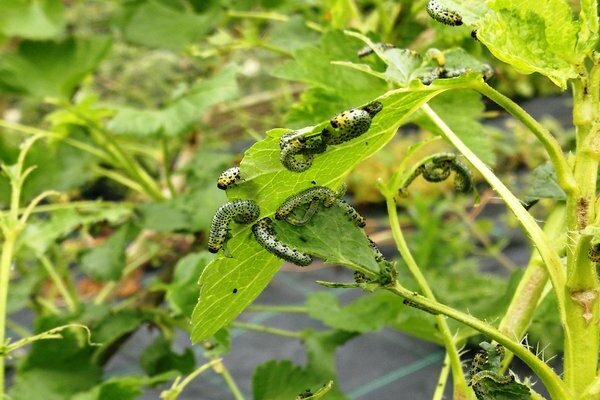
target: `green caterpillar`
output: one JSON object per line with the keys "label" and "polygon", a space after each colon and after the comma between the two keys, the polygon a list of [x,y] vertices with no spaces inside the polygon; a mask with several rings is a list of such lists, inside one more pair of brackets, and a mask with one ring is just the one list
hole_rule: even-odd
{"label": "green caterpillar", "polygon": [[295,131],[284,135],[280,139],[280,161],[285,168],[293,172],[303,172],[311,167],[315,154],[320,154],[326,151],[327,145],[320,137],[315,137],[307,138]]}
{"label": "green caterpillar", "polygon": [[328,145],[335,145],[343,143],[358,137],[367,132],[369,130],[373,117],[384,107],[380,101],[375,101],[359,109],[351,109],[343,112],[330,119],[330,124],[333,129],[325,128],[321,134],[324,142]]}
{"label": "green caterpillar", "polygon": [[436,67],[428,73],[424,75],[419,78],[424,85],[430,85],[434,80],[439,79],[448,79],[460,76],[473,71],[481,73],[484,81],[488,81],[492,78],[494,74],[494,69],[489,65],[485,64],[478,70],[474,70],[470,68],[466,68],[448,69],[444,67]]}
{"label": "green caterpillar", "polygon": [[244,224],[249,223],[257,219],[260,214],[260,209],[254,201],[250,200],[237,200],[223,204],[218,209],[213,217],[209,233],[208,246],[208,250],[213,253],[217,253],[222,248],[223,248],[230,237],[229,229],[229,225],[232,220],[237,223]]}
{"label": "green caterpillar", "polygon": [[300,266],[308,266],[313,260],[311,256],[296,249],[291,247],[277,239],[275,230],[271,218],[265,217],[252,226],[252,231],[258,243],[271,253],[285,260]]}
{"label": "green caterpillar", "polygon": [[427,13],[435,20],[441,23],[452,26],[458,26],[463,24],[462,17],[458,13],[447,8],[439,4],[438,0],[430,0],[426,7]]}
{"label": "green caterpillar", "polygon": [[217,187],[220,189],[225,190],[236,185],[241,178],[240,171],[240,167],[231,167],[222,172],[217,181]]}
{"label": "green caterpillar", "polygon": [[[359,58],[363,58],[374,53],[374,49],[373,49],[369,46],[365,46],[357,51],[357,55]],[[386,50],[390,49],[395,48],[395,45],[388,43],[376,43],[375,45],[378,49],[383,51]]]}
{"label": "green caterpillar", "polygon": [[[300,226],[308,223],[317,211],[321,203],[327,208],[335,205],[342,209],[345,215],[359,227],[364,227],[367,221],[349,204],[340,198],[345,192],[345,185],[344,185],[336,192],[326,187],[320,186],[312,187],[291,196],[282,203],[275,214],[275,218],[279,220],[285,220],[294,225]],[[303,217],[299,219],[291,215],[295,209],[309,203],[309,207]]]}

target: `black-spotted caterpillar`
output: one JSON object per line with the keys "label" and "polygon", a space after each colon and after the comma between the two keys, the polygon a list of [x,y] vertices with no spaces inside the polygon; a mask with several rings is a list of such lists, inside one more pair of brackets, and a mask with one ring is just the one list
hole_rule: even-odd
{"label": "black-spotted caterpillar", "polygon": [[[280,220],[285,220],[294,225],[303,225],[310,221],[322,203],[327,208],[335,205],[341,208],[348,217],[352,221],[359,227],[364,227],[366,223],[365,219],[349,204],[340,198],[345,192],[345,184],[341,189],[336,192],[326,187],[320,186],[312,187],[291,196],[282,203],[276,212],[275,217]],[[309,207],[302,218],[298,219],[291,214],[296,208],[309,204]]]}
{"label": "black-spotted caterpillar", "polygon": [[594,244],[596,245],[591,245],[588,251],[588,257],[592,262],[599,263],[600,261],[600,244]]}
{"label": "black-spotted caterpillar", "polygon": [[443,6],[436,0],[430,0],[427,4],[426,9],[428,14],[435,20],[441,23],[452,26],[458,26],[463,24],[462,17],[455,11],[449,9]]}
{"label": "black-spotted caterpillar", "polygon": [[456,192],[465,193],[472,191],[474,187],[473,178],[471,173],[468,167],[457,159],[455,154],[451,153],[440,153],[429,158],[429,160],[415,168],[411,174],[405,180],[405,184],[399,189],[400,195],[406,195],[406,191],[409,185],[421,174],[425,180],[432,182],[439,182],[443,181],[449,177],[451,172],[455,172],[454,185]]}
{"label": "black-spotted caterpillar", "polygon": [[278,239],[271,218],[265,217],[253,225],[252,228],[253,233],[258,243],[271,253],[285,260],[300,266],[308,266],[313,260],[311,256],[287,245]]}
{"label": "black-spotted caterpillar", "polygon": [[280,161],[285,168],[293,172],[303,172],[311,167],[315,154],[320,154],[326,151],[327,146],[319,136],[311,137],[306,137],[295,131],[283,135],[280,139]]}
{"label": "black-spotted caterpillar", "polygon": [[260,214],[260,210],[257,204],[251,200],[235,200],[224,204],[216,211],[211,224],[208,242],[208,250],[213,253],[217,253],[220,249],[224,247],[227,241],[230,237],[229,229],[229,225],[232,220],[237,223],[244,224],[250,223],[257,219]]}
{"label": "black-spotted caterpillar", "polygon": [[329,128],[325,128],[321,134],[324,142],[328,145],[335,145],[343,143],[358,137],[367,132],[370,127],[372,119],[383,107],[379,101],[375,101],[359,109],[351,109],[343,112],[330,119],[330,124],[333,129]]}
{"label": "black-spotted caterpillar", "polygon": [[220,189],[225,190],[236,185],[241,178],[240,171],[240,167],[231,167],[222,172],[219,177],[217,181],[217,187]]}

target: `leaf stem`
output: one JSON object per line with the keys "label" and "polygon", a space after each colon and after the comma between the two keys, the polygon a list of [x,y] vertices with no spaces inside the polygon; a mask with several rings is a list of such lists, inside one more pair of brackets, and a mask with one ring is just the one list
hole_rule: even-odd
{"label": "leaf stem", "polygon": [[532,370],[543,383],[554,400],[567,400],[572,398],[570,394],[558,375],[545,363],[521,345],[502,333],[492,326],[474,317],[425,297],[404,287],[397,281],[385,289],[395,294],[411,301],[431,310],[447,316],[472,328],[484,334],[490,338],[496,341],[511,351],[520,359],[532,369]]}
{"label": "leaf stem", "polygon": [[279,328],[271,327],[263,325],[242,322],[234,321],[230,325],[235,328],[255,331],[279,336],[292,338],[297,339],[301,339],[305,336],[302,332],[292,331]]}
{"label": "leaf stem", "polygon": [[161,393],[160,396],[161,399],[170,400],[176,400],[181,393],[187,385],[204,372],[214,366],[221,364],[222,359],[214,359],[199,367],[187,376],[182,380],[179,377],[175,379],[170,389]]}
{"label": "leaf stem", "polygon": [[471,87],[490,99],[502,107],[525,125],[536,137],[544,147],[556,172],[558,182],[562,189],[567,193],[574,193],[577,189],[577,184],[574,176],[564,156],[561,146],[551,133],[521,107],[510,99],[494,89],[483,81],[479,81]]}
{"label": "leaf stem", "polygon": [[241,392],[237,386],[233,378],[224,363],[220,362],[215,368],[218,372],[218,373],[222,375],[226,383],[233,395],[235,400],[245,400]]}
{"label": "leaf stem", "polygon": [[46,255],[40,255],[39,259],[42,265],[59,292],[61,296],[67,305],[68,309],[72,312],[76,311],[78,307],[77,302],[75,298],[67,289],[64,283],[51,262]]}
{"label": "leaf stem", "polygon": [[[427,299],[435,301],[435,297],[420,269],[413,257],[404,238],[400,225],[393,193],[385,193],[388,216],[394,240],[398,249],[410,272]],[[439,315],[435,318],[445,348],[450,361],[454,385],[454,398],[459,399],[472,397],[469,390],[466,382],[457,348],[446,320],[443,316]]]}

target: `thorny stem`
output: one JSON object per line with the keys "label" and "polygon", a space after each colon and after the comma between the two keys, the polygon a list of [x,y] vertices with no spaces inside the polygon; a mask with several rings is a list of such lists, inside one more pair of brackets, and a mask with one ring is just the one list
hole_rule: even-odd
{"label": "thorny stem", "polygon": [[[420,269],[413,257],[402,233],[394,200],[395,193],[386,192],[385,195],[388,215],[395,243],[402,257],[421,290],[428,299],[435,301],[435,297]],[[470,391],[467,386],[460,359],[452,334],[444,317],[440,315],[435,317],[450,363],[454,384],[454,399],[465,399],[470,398]]]}
{"label": "thorny stem", "polygon": [[397,281],[385,289],[412,302],[422,306],[427,309],[449,317],[470,327],[480,332],[499,343],[511,351],[526,364],[527,364],[543,383],[554,400],[568,400],[572,398],[564,384],[556,373],[546,364],[527,349],[523,347],[518,343],[502,333],[492,326],[474,317],[425,297],[404,287]]}

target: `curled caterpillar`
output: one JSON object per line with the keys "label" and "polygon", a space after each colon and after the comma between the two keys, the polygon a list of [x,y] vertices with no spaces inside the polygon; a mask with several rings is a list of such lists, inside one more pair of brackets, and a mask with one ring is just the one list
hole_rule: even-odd
{"label": "curled caterpillar", "polygon": [[300,266],[308,266],[313,260],[311,256],[296,249],[289,246],[277,239],[275,230],[271,218],[265,217],[253,225],[252,228],[253,233],[258,243],[271,253],[285,260]]}
{"label": "curled caterpillar", "polygon": [[[365,46],[357,51],[357,55],[359,58],[363,58],[374,53],[374,49],[369,46]],[[375,45],[378,49],[383,51],[384,50],[395,48],[395,45],[388,43],[376,43]]]}
{"label": "curled caterpillar", "polygon": [[319,154],[325,152],[328,145],[319,137],[315,137],[307,138],[296,132],[292,132],[284,135],[280,138],[280,160],[282,164],[287,169],[293,172],[303,172],[311,167],[315,154]]}
{"label": "curled caterpillar", "polygon": [[213,253],[217,253],[220,249],[224,247],[227,241],[230,237],[229,230],[229,225],[232,220],[239,224],[249,223],[257,219],[260,214],[260,210],[257,204],[251,200],[236,200],[224,204],[216,211],[211,224],[208,242],[208,250]]}
{"label": "curled caterpillar", "polygon": [[405,196],[409,185],[421,174],[425,180],[432,182],[440,182],[445,180],[450,176],[451,172],[455,172],[454,185],[456,192],[465,193],[472,191],[474,187],[474,183],[472,175],[468,167],[457,159],[455,154],[451,153],[439,153],[423,164],[414,169],[412,173],[406,179],[404,184],[399,190],[400,196]]}
{"label": "curled caterpillar", "polygon": [[335,116],[330,120],[330,124],[333,129],[325,128],[321,134],[324,142],[328,145],[333,145],[340,144],[358,137],[367,132],[370,127],[372,118],[384,107],[380,101],[375,101],[359,109],[351,109],[343,112]]}
{"label": "curled caterpillar", "polygon": [[[325,207],[331,207],[335,202],[337,198],[343,195],[343,191],[336,192],[326,187],[320,186],[315,186],[291,196],[282,203],[275,213],[275,218],[279,220],[285,220],[290,223],[298,226],[306,224],[316,212],[321,202],[322,202]],[[295,209],[309,203],[309,208],[301,219],[294,218],[291,214]]]}
{"label": "curled caterpillar", "polygon": [[458,13],[447,8],[443,6],[436,0],[430,0],[426,7],[427,13],[435,20],[441,23],[452,26],[458,26],[463,24],[462,17]]}
{"label": "curled caterpillar", "polygon": [[241,178],[240,171],[240,167],[231,167],[222,172],[219,177],[217,181],[217,187],[220,189],[225,190],[236,185]]}
{"label": "curled caterpillar", "polygon": [[454,160],[452,164],[452,169],[456,174],[454,182],[454,186],[456,191],[462,193],[467,193],[473,190],[474,184],[473,177],[468,167],[464,164],[458,160]]}
{"label": "curled caterpillar", "polygon": [[590,246],[590,247],[588,251],[588,257],[591,261],[596,263],[600,262],[600,243]]}

